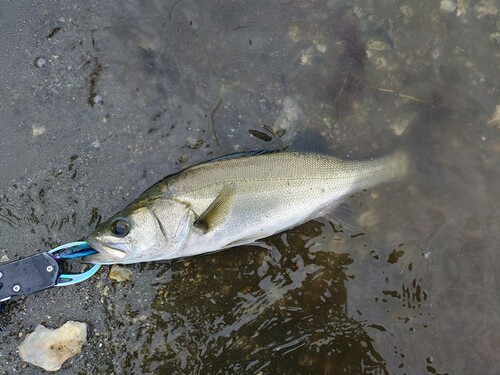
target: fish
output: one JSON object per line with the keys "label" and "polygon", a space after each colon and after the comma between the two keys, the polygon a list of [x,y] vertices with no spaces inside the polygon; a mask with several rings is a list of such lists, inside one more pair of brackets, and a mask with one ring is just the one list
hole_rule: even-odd
{"label": "fish", "polygon": [[166,177],[149,188],[125,208],[97,227],[85,241],[99,253],[82,258],[84,262],[106,264],[126,264],[188,257],[255,243],[259,240],[330,213],[352,194],[379,184],[402,179],[407,173],[409,166],[408,154],[401,150],[379,157],[360,160],[341,159],[324,154],[284,150],[272,152],[251,152],[229,155],[198,164]]}

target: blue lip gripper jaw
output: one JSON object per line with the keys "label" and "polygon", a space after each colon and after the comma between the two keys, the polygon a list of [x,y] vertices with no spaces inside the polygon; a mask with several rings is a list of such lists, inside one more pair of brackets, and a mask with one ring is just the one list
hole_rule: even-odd
{"label": "blue lip gripper jaw", "polygon": [[97,251],[93,249],[85,242],[73,242],[55,248],[47,252],[37,254],[11,262],[0,264],[0,302],[8,300],[13,297],[31,294],[56,286],[65,286],[75,284],[84,281],[92,276],[98,271],[101,266],[100,264],[93,265],[89,270],[79,274],[60,274],[59,262],[68,259],[74,259],[97,253]]}
{"label": "blue lip gripper jaw", "polygon": [[[73,259],[80,258],[98,253],[95,249],[91,248],[85,241],[78,241],[59,246],[47,252],[49,254],[56,260]],[[91,268],[84,272],[79,274],[60,274],[57,282],[54,286],[64,286],[76,284],[86,280],[95,274],[100,269],[101,265],[99,264],[94,264]]]}

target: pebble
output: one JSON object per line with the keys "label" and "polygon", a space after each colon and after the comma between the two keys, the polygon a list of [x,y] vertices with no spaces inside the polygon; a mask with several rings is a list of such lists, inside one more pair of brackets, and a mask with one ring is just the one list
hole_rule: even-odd
{"label": "pebble", "polygon": [[410,18],[414,17],[415,13],[415,11],[411,7],[407,5],[404,5],[400,7],[400,10],[401,12],[405,17]]}
{"label": "pebble", "polygon": [[102,96],[97,94],[92,94],[89,99],[92,106],[102,105],[103,104],[103,100]]}
{"label": "pebble", "polygon": [[498,105],[496,105],[495,111],[492,116],[487,122],[488,125],[496,127],[500,129],[500,104]]}
{"label": "pebble", "polygon": [[33,125],[32,126],[32,134],[33,138],[37,137],[45,133],[46,132],[46,128],[42,126],[40,126],[36,124],[35,124]]}
{"label": "pebble", "polygon": [[46,66],[46,59],[41,57],[37,57],[33,62],[34,65],[38,68],[42,68]]}
{"label": "pebble", "polygon": [[388,47],[386,43],[380,41],[374,40],[375,41],[370,41],[367,45],[367,49],[369,50],[378,51],[382,51],[388,49]]}
{"label": "pebble", "polygon": [[495,1],[491,0],[481,0],[474,8],[474,10],[476,14],[476,18],[480,20],[481,19],[488,17],[494,17],[498,14],[498,9]]}
{"label": "pebble", "polygon": [[410,120],[408,119],[402,119],[391,124],[390,127],[393,131],[394,131],[395,135],[400,136],[405,132],[408,127],[410,123]]}
{"label": "pebble", "polygon": [[287,133],[293,132],[298,125],[300,121],[299,121],[302,115],[302,111],[299,105],[297,100],[290,96],[288,96],[283,99],[283,109],[281,113],[275,122],[275,128],[279,129],[283,129],[287,131]]}
{"label": "pebble", "polygon": [[130,269],[122,267],[118,265],[113,265],[110,270],[109,274],[109,278],[118,282],[130,281],[132,279],[133,275],[132,271]]}
{"label": "pebble", "polygon": [[311,49],[306,49],[302,54],[300,60],[301,65],[310,65],[312,62],[312,56]]}
{"label": "pebble", "polygon": [[490,34],[489,39],[490,41],[495,42],[498,44],[500,44],[500,32],[497,32]]}
{"label": "pebble", "polygon": [[87,340],[87,326],[84,322],[68,321],[63,325],[56,329],[47,328],[42,325],[38,325],[33,333],[29,334],[19,347],[19,354],[24,361],[42,368],[47,371],[58,371],[66,360],[80,353]]}
{"label": "pebble", "polygon": [[454,12],[457,10],[457,6],[455,2],[454,1],[446,0],[442,0],[440,4],[440,9],[441,11],[449,13]]}

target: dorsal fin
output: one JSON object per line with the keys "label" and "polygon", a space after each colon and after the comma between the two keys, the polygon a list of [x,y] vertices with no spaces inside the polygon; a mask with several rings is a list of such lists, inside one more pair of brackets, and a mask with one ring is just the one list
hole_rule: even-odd
{"label": "dorsal fin", "polygon": [[318,154],[331,155],[330,144],[326,141],[324,136],[316,132],[308,131],[300,131],[294,139],[292,143],[288,149],[292,151],[307,152],[314,153]]}
{"label": "dorsal fin", "polygon": [[209,163],[217,161],[234,159],[254,156],[263,155],[279,152],[286,151],[286,147],[285,149],[267,150],[259,150],[249,151],[239,152],[222,156],[199,163],[198,165]]}

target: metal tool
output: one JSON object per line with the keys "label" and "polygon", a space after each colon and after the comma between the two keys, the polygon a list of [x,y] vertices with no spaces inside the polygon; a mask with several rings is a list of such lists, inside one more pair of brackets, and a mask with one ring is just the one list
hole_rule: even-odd
{"label": "metal tool", "polygon": [[102,265],[96,264],[89,269],[82,273],[76,274],[72,274],[60,273],[60,263],[67,259],[74,259],[97,253],[97,251],[92,248],[85,242],[79,242],[74,242],[59,246],[47,252],[40,253],[11,262],[0,264],[0,302],[8,300],[13,297],[32,294],[55,286],[65,286],[79,283],[86,280],[96,273]]}

